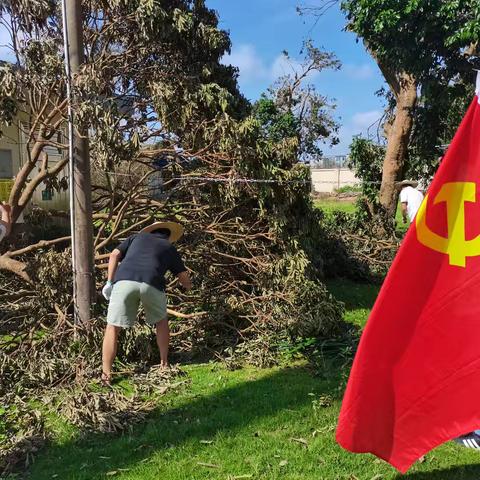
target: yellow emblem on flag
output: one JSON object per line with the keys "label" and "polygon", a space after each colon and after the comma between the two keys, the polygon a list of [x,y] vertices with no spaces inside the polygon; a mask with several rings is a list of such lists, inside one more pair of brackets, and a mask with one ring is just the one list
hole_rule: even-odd
{"label": "yellow emblem on flag", "polygon": [[426,223],[426,212],[429,199],[429,195],[426,196],[416,216],[416,230],[418,241],[425,246],[441,253],[448,255],[450,265],[462,267],[466,267],[466,257],[480,256],[480,235],[471,240],[465,240],[465,202],[476,202],[476,184],[472,182],[452,182],[444,184],[434,199],[434,204],[446,203],[447,213],[448,237],[446,238],[430,230]]}

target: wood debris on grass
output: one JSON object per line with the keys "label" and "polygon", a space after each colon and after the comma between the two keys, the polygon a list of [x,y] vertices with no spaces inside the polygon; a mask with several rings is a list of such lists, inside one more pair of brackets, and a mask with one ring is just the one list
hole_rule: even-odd
{"label": "wood debris on grass", "polygon": [[208,463],[202,462],[197,462],[198,467],[199,466],[202,466],[208,468],[213,468],[217,469],[221,467],[220,466],[215,464]]}
{"label": "wood debris on grass", "polygon": [[306,447],[308,447],[308,441],[302,438],[292,438],[290,439],[293,443],[294,442],[301,444]]}
{"label": "wood debris on grass", "polygon": [[[72,383],[70,374],[63,374],[60,384],[52,374],[51,379],[55,381],[46,395],[44,382],[48,381],[42,372],[33,370],[33,365],[26,365],[24,378],[18,384],[23,395],[5,394],[3,398],[4,404],[13,407],[2,416],[7,417],[11,432],[0,452],[0,476],[8,474],[18,468],[26,467],[33,462],[33,456],[44,444],[47,436],[42,413],[32,408],[25,400],[32,395],[41,395],[42,403],[58,413],[74,425],[83,430],[111,433],[128,430],[136,423],[143,421],[156,406],[154,395],[163,394],[185,383],[185,381],[172,382],[185,374],[178,367],[174,367],[170,370],[163,370],[158,367],[137,369],[130,378],[134,388],[134,393],[127,393],[117,386],[99,389],[94,380],[97,376],[95,358],[88,362],[81,357],[70,368],[78,370],[83,374],[76,376],[76,382]],[[58,353],[60,359],[66,360],[67,356],[65,351]],[[49,365],[50,357],[45,357],[43,365]],[[51,368],[55,369],[59,365],[51,363]]]}

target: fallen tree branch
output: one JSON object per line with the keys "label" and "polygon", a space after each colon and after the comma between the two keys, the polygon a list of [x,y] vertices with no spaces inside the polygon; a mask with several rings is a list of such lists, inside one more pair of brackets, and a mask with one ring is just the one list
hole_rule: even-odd
{"label": "fallen tree branch", "polygon": [[66,236],[68,237],[63,237],[52,240],[43,240],[37,243],[24,248],[12,252],[8,252],[4,254],[6,257],[10,258],[18,256],[29,253],[42,248],[46,248],[51,246],[71,240],[71,236]]}

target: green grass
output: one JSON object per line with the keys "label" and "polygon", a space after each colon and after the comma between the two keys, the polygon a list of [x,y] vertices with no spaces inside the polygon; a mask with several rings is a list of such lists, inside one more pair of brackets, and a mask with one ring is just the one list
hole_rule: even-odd
{"label": "green grass", "polygon": [[336,211],[339,211],[347,213],[355,213],[355,203],[351,201],[343,201],[332,199],[319,199],[314,201],[316,207],[320,208],[328,213]]}
{"label": "green grass", "polygon": [[[480,476],[480,458],[478,453],[458,446],[450,442],[428,454],[424,462],[415,464],[407,476],[400,476],[392,467],[370,455],[355,455],[342,450],[335,442],[334,435],[341,399],[340,385],[347,372],[328,362],[323,371],[315,371],[303,360],[290,365],[261,370],[251,367],[229,372],[220,363],[185,366],[191,382],[159,399],[157,410],[143,424],[133,425],[131,431],[122,435],[105,435],[79,431],[52,415],[47,423],[56,434],[52,443],[41,452],[30,470],[30,479],[94,480],[111,478],[125,480],[233,480],[250,479],[273,480],[478,480]],[[347,320],[363,328],[380,286],[337,280],[328,284],[331,292],[345,304]]]}
{"label": "green grass", "polygon": [[191,384],[179,393],[168,395],[147,423],[134,428],[130,435],[112,436],[90,434],[79,440],[72,437],[71,430],[64,432],[60,429],[56,442],[42,454],[32,468],[31,475],[35,480],[57,478],[81,480],[107,478],[108,472],[117,472],[114,478],[129,479],[222,479],[252,475],[244,478],[318,478],[318,471],[332,472],[333,465],[324,464],[323,452],[327,438],[333,449],[332,437],[338,406],[338,401],[315,418],[314,401],[324,394],[328,405],[330,396],[335,395],[337,382],[332,379],[320,379],[313,376],[304,364],[297,363],[290,368],[277,368],[262,370],[250,368],[230,372],[218,365],[199,365],[186,368],[191,377]]}
{"label": "green grass", "polygon": [[[343,201],[331,198],[332,199],[327,198],[323,199],[313,200],[316,207],[321,209],[328,213],[331,213],[337,211],[348,213],[355,213],[355,202],[349,201]],[[403,222],[400,206],[398,206],[396,213],[396,229],[397,235],[402,236],[405,234],[409,227],[409,223],[405,224]]]}
{"label": "green grass", "polygon": [[329,281],[328,286],[331,293],[339,300],[345,304],[345,320],[361,328],[365,326],[367,320],[376,298],[380,289],[380,285],[374,285],[366,283],[356,283],[349,280],[340,279]]}
{"label": "green grass", "polygon": [[32,468],[30,478],[37,480],[63,479],[68,480],[92,480],[110,478],[125,480],[252,479],[274,480],[278,479],[301,480],[370,479],[455,480],[478,480],[480,473],[479,454],[448,443],[427,456],[426,461],[413,467],[411,474],[401,478],[391,467],[369,455],[353,455],[342,450],[333,439],[339,407],[338,372],[332,370],[315,377],[305,364],[297,363],[288,368],[257,369],[247,368],[231,372],[218,365],[201,365],[186,367],[192,382],[179,393],[167,395],[147,423],[132,427],[131,433],[120,436],[85,434],[78,440],[71,429],[63,430],[59,423],[57,440],[41,454]]}

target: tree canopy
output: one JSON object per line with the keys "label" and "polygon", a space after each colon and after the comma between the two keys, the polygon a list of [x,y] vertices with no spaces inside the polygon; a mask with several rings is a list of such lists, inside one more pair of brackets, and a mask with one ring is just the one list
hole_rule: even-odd
{"label": "tree canopy", "polygon": [[377,63],[390,89],[387,98],[387,114],[384,126],[387,142],[384,157],[382,183],[379,194],[380,204],[391,217],[395,213],[397,197],[394,182],[409,172],[425,177],[433,173],[439,154],[438,144],[450,141],[453,124],[458,121],[459,113],[470,90],[466,86],[473,81],[473,67],[478,61],[478,42],[480,38],[478,24],[480,9],[477,1],[383,0],[345,0],[340,3],[347,19],[347,28],[357,34]]}
{"label": "tree canopy", "polygon": [[[397,72],[402,70],[413,75],[421,82],[433,79],[450,78],[460,72],[471,71],[471,56],[480,37],[480,30],[478,22],[480,15],[480,4],[475,0],[466,1],[450,0],[346,0],[341,2],[341,8],[345,13],[348,21],[347,28],[357,34],[364,42],[367,48],[377,61],[387,65],[389,69]],[[390,82],[390,78],[385,79]]]}
{"label": "tree canopy", "polygon": [[[326,141],[335,130],[328,102],[306,84],[304,72],[337,66],[332,56],[309,45],[303,69],[282,79],[278,93],[252,107],[237,88],[237,69],[220,61],[230,47],[229,35],[218,27],[218,16],[200,0],[121,0],[111,1],[83,0],[86,62],[74,79],[76,117],[90,134],[93,193],[94,246],[98,285],[102,280],[108,254],[120,241],[154,220],[175,219],[187,227],[182,249],[197,287],[191,296],[171,290],[169,300],[173,312],[185,320],[174,337],[181,348],[207,347],[219,353],[245,343],[244,352],[264,363],[280,338],[332,335],[342,331],[341,306],[332,299],[323,283],[323,259],[315,243],[320,227],[310,196],[310,170],[297,160],[320,138]],[[0,72],[0,98],[15,107],[0,120],[19,122],[19,114],[27,119],[20,126],[29,140],[27,159],[16,179],[10,198],[16,219],[28,206],[34,188],[58,178],[67,162],[67,140],[64,134],[67,107],[59,3],[36,0],[27,3],[13,0],[2,4],[2,20],[13,33],[12,47],[17,57],[17,65],[6,65]],[[69,239],[67,232],[60,237],[44,236],[33,241],[18,238],[1,248],[0,271],[15,274],[14,286],[34,292],[19,312],[8,312],[22,319],[20,328],[28,328],[39,314],[50,320],[56,297],[66,312],[72,288],[63,271],[46,266],[45,261],[57,257],[43,255],[40,268],[35,252],[65,244]],[[53,167],[44,151],[50,145],[65,154]],[[99,305],[97,315],[102,317],[105,306]],[[65,266],[65,253],[57,263]]]}

